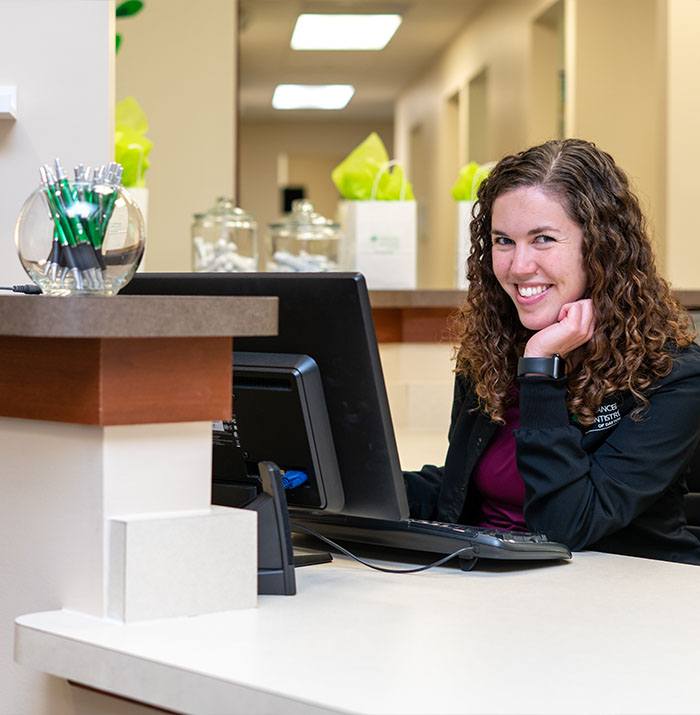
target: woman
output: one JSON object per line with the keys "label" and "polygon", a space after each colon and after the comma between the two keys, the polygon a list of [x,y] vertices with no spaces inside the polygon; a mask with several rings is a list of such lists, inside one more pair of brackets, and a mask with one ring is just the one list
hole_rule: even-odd
{"label": "woman", "polygon": [[412,517],[542,532],[576,551],[585,548],[700,564],[700,541],[685,528],[683,497],[688,464],[700,439],[700,352],[688,317],[657,273],[641,210],[625,176],[610,156],[584,140],[551,141],[500,161],[480,188],[471,229],[472,248],[468,262],[469,292],[458,320],[460,340],[448,451],[444,468],[429,467],[405,475]]}

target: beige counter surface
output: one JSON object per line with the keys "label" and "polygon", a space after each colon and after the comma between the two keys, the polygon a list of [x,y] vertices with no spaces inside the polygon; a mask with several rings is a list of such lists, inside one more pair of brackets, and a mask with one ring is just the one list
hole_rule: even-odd
{"label": "beige counter surface", "polygon": [[21,664],[85,685],[173,711],[203,715],[247,713],[378,715],[440,713],[447,715],[539,713],[547,715],[697,713],[698,589],[700,567],[590,552],[575,554],[571,563],[528,565],[483,563],[467,574],[449,566],[418,574],[378,574],[336,555],[333,563],[297,569],[297,596],[259,596],[258,608],[202,616],[121,625],[62,610],[22,616],[16,620],[16,658]]}

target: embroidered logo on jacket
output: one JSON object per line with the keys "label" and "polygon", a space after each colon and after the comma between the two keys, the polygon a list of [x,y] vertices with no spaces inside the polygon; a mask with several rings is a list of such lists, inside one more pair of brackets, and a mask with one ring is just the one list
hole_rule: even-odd
{"label": "embroidered logo on jacket", "polygon": [[610,403],[601,405],[598,409],[595,420],[595,425],[588,430],[588,432],[595,432],[609,429],[617,425],[621,419],[621,414],[617,402],[612,402]]}

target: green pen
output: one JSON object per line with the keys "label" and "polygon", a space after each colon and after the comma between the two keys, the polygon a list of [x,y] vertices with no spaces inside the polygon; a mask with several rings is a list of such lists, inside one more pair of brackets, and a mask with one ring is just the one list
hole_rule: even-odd
{"label": "green pen", "polygon": [[[70,224],[66,218],[56,188],[55,179],[49,167],[43,167],[40,171],[45,194],[54,223],[54,242],[57,237],[60,244],[60,267],[66,266],[73,276],[76,288],[81,291],[84,287],[84,279],[76,257],[73,252],[76,247],[75,238],[72,233]],[[56,268],[52,267],[52,274],[55,278]],[[52,253],[54,244],[52,242]]]}
{"label": "green pen", "polygon": [[104,240],[104,231],[103,220],[106,207],[106,199],[110,189],[106,186],[105,175],[106,166],[100,166],[94,170],[91,193],[93,197],[93,203],[97,207],[93,218],[96,228],[96,232],[101,246]]}
{"label": "green pen", "polygon": [[95,220],[94,197],[92,189],[91,176],[91,169],[81,164],[74,168],[75,183],[74,189],[80,203],[80,219],[90,242],[97,253],[102,243],[99,227]]}
{"label": "green pen", "polygon": [[77,243],[88,243],[89,240],[79,216],[77,216],[74,210],[74,205],[77,199],[77,194],[71,187],[69,183],[58,158],[55,159],[56,176],[61,196],[63,200],[64,211],[68,218]]}
{"label": "green pen", "polygon": [[106,233],[107,227],[113,213],[118,194],[117,189],[120,183],[123,169],[119,164],[112,162],[106,168],[103,173],[105,179],[104,183],[111,189],[110,193],[106,194],[105,193],[100,225],[103,240]]}
{"label": "green pen", "polygon": [[100,250],[103,240],[102,233],[100,229],[99,216],[99,203],[95,191],[95,179],[96,171],[89,167],[85,174],[86,187],[85,194],[85,200],[90,205],[91,210],[87,220],[91,230],[93,238],[93,244],[96,250]]}
{"label": "green pen", "polygon": [[45,273],[51,280],[55,280],[60,267],[61,253],[61,246],[58,232],[55,228],[53,239],[51,252],[47,260],[47,269]]}
{"label": "green pen", "polygon": [[49,212],[49,219],[54,222],[53,238],[51,251],[47,259],[44,273],[52,280],[56,280],[61,261],[61,246],[66,243],[65,236],[59,222],[56,222],[54,213],[51,206],[52,202],[49,195],[47,186],[48,182],[48,178],[44,167],[40,168],[41,183],[47,205]]}
{"label": "green pen", "polygon": [[40,171],[45,194],[54,223],[59,233],[59,237],[63,245],[75,245],[76,243],[71,227],[62,209],[61,202],[56,190],[55,178],[48,167],[43,167]]}

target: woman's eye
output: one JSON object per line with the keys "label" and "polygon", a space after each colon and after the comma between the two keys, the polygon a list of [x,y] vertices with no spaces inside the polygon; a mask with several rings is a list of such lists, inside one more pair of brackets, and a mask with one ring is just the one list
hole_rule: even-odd
{"label": "woman's eye", "polygon": [[493,241],[495,245],[504,246],[510,245],[514,242],[512,240],[504,236],[495,236],[493,240]]}
{"label": "woman's eye", "polygon": [[553,237],[546,235],[539,235],[534,238],[534,243],[539,244],[545,244],[556,241]]}

